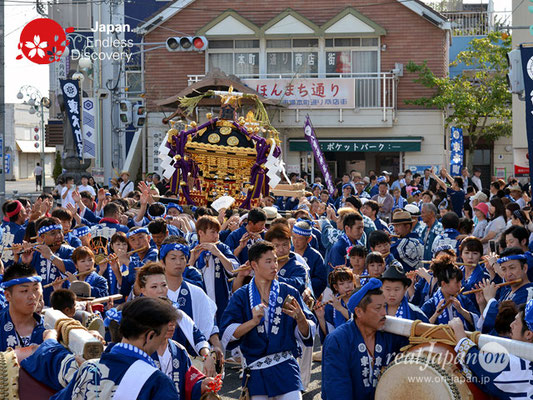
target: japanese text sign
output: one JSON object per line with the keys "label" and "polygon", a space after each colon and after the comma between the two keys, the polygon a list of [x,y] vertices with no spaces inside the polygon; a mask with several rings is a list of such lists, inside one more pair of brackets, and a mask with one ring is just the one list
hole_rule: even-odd
{"label": "japanese text sign", "polygon": [[450,174],[453,176],[461,175],[463,164],[464,149],[463,144],[463,133],[461,128],[451,127],[451,141],[450,164]]}
{"label": "japanese text sign", "polygon": [[289,108],[332,108],[336,109],[341,108],[355,108],[355,80],[348,78],[305,78],[300,79],[247,79],[243,81],[246,85],[255,90],[263,97],[279,101]]}

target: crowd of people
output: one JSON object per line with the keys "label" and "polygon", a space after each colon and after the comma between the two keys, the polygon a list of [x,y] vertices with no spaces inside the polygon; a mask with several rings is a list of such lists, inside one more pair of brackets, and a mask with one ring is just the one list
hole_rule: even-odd
{"label": "crowd of people", "polygon": [[[327,399],[373,399],[381,371],[407,342],[407,338],[381,331],[388,316],[451,326],[456,334],[458,353],[477,352],[477,347],[465,334],[465,329],[533,343],[533,267],[530,188],[514,179],[493,181],[486,188],[477,169],[471,178],[467,169],[453,178],[443,167],[439,172],[427,168],[422,175],[406,170],[393,179],[389,172],[368,171],[367,177],[355,170],[338,180],[331,194],[318,178],[312,183],[292,173],[291,183],[306,182],[306,192],[299,197],[262,196],[251,210],[182,206],[156,174],[134,185],[127,171],[108,189],[97,186],[91,177],[83,177],[79,183],[68,177],[56,187],[55,196],[44,193],[34,202],[22,197],[6,201],[2,206],[2,281],[0,293],[0,350],[37,345],[33,354],[21,362],[22,368],[57,392],[53,399],[88,398],[188,399],[215,398],[223,382],[225,362],[241,365],[242,398],[291,400],[300,399],[310,382],[312,361],[322,362],[322,398]],[[52,331],[44,330],[42,313],[48,308],[60,310],[68,317],[90,316],[104,320],[105,332],[94,333],[107,347],[99,360],[85,360],[73,356]],[[489,373],[480,390],[500,398],[529,398],[532,394],[533,370],[529,362],[512,362],[504,377]],[[485,376],[483,368],[468,358],[463,365],[466,372]],[[122,299],[93,305],[93,300],[113,295]],[[524,377],[510,389],[506,383],[514,373]],[[322,351],[312,353],[320,343]]]}

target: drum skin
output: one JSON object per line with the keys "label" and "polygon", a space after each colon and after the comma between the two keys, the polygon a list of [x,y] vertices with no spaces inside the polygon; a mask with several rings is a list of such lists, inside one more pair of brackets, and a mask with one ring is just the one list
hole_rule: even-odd
{"label": "drum skin", "polygon": [[398,355],[383,371],[380,379],[376,388],[375,400],[386,400],[390,399],[399,400],[429,399],[450,400],[488,400],[492,398],[485,394],[472,383],[467,383],[459,365],[454,364],[456,354],[452,346],[440,343],[425,343],[414,346],[402,354]]}

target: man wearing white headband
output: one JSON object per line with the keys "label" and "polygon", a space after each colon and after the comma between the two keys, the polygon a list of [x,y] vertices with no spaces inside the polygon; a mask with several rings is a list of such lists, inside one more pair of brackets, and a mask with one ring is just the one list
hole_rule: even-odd
{"label": "man wearing white headband", "polygon": [[[52,217],[42,219],[37,223],[38,239],[41,244],[35,245],[35,251],[32,258],[31,264],[40,275],[42,279],[43,286],[56,280],[64,278],[66,270],[62,260],[70,258],[74,249],[67,245],[62,244],[64,238],[62,230],[62,226],[57,218]],[[43,298],[46,306],[50,306],[50,296],[53,290],[52,286],[43,290]],[[68,272],[76,273],[75,268]]]}
{"label": "man wearing white headband", "polygon": [[[128,274],[123,277],[117,278],[117,280],[121,286],[119,292],[125,296],[129,296],[132,289],[136,278],[136,270],[149,261],[157,261],[158,257],[158,252],[156,248],[150,246],[150,233],[147,227],[140,228],[132,228],[127,234],[127,238],[130,246],[135,252],[132,256],[128,268]],[[139,293],[135,293],[137,296]]]}
{"label": "man wearing white headband", "polygon": [[41,344],[43,341],[43,334],[45,330],[41,317],[35,312],[37,308],[40,297],[42,295],[41,278],[32,267],[24,264],[15,264],[7,269],[4,275],[2,284],[9,306],[0,312],[0,351],[6,351],[8,347],[26,347],[32,344]]}

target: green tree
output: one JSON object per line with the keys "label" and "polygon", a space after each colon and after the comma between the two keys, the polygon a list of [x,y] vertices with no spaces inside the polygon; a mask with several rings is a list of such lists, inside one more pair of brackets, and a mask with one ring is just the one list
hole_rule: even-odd
{"label": "green tree", "polygon": [[56,152],[55,162],[53,170],[53,174],[54,182],[56,182],[58,177],[62,174],[62,161],[61,156],[59,151]]}
{"label": "green tree", "polygon": [[493,32],[485,37],[471,40],[467,50],[460,52],[451,64],[453,66],[461,64],[473,68],[453,77],[437,77],[429,68],[426,62],[419,64],[410,61],[406,67],[407,71],[418,74],[417,82],[429,88],[435,88],[435,94],[430,97],[424,97],[412,100],[406,100],[406,103],[432,108],[442,109],[445,114],[445,125],[446,129],[453,126],[463,129],[463,134],[468,135],[470,139],[465,164],[471,169],[474,150],[482,137],[490,143],[501,137],[510,136],[512,132],[512,112],[511,107],[512,97],[507,85],[506,76],[508,69],[506,55],[512,48],[511,37],[505,33]]}

